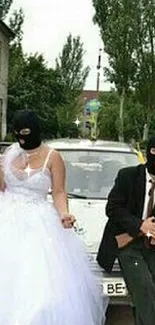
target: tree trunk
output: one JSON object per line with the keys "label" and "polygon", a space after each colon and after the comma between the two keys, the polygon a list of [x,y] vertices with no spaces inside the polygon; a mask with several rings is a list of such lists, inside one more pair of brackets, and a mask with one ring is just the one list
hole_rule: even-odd
{"label": "tree trunk", "polygon": [[149,128],[148,123],[145,123],[143,129],[143,141],[146,141],[148,138],[148,134]]}
{"label": "tree trunk", "polygon": [[7,111],[7,100],[1,100],[0,98],[0,112],[1,120],[0,118],[1,128],[1,133],[0,137],[2,141],[4,141],[6,136],[7,130],[7,119],[6,121],[7,115],[6,117]]}
{"label": "tree trunk", "polygon": [[144,125],[143,132],[143,141],[146,141],[148,138],[149,130],[151,119],[152,116],[150,107],[148,107],[148,110],[146,122]]}
{"label": "tree trunk", "polygon": [[124,140],[124,129],[123,131],[124,127],[124,106],[125,94],[125,90],[123,87],[122,92],[120,98],[120,102],[119,117],[119,134],[118,136],[119,142],[123,142]]}

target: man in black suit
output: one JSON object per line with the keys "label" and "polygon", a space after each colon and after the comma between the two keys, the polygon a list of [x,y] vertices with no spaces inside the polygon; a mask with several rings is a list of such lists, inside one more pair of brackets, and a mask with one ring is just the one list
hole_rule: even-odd
{"label": "man in black suit", "polygon": [[153,208],[155,201],[154,186],[155,188],[155,137],[152,137],[148,143],[146,155],[147,157],[147,164],[125,168],[120,170],[116,178],[115,183],[108,197],[108,202],[106,208],[106,213],[109,219],[105,228],[103,237],[99,249],[97,260],[100,266],[104,268],[107,272],[111,272],[116,257],[118,257],[125,281],[132,298],[133,303],[135,307],[135,315],[136,325],[155,325],[155,216],[155,208]]}

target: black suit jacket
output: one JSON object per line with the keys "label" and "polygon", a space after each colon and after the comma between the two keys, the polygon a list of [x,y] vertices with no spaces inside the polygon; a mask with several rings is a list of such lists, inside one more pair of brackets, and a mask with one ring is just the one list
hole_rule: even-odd
{"label": "black suit jacket", "polygon": [[101,243],[98,251],[97,260],[100,266],[104,268],[107,272],[111,272],[114,262],[118,254],[118,248],[115,236],[122,233],[126,232],[132,236],[136,238],[138,236],[140,227],[142,222],[143,206],[144,208],[145,190],[146,176],[145,165],[137,165],[139,166],[125,168],[120,170],[115,181],[114,187],[112,189],[108,197],[108,202],[106,208],[106,213],[109,219],[106,225]]}

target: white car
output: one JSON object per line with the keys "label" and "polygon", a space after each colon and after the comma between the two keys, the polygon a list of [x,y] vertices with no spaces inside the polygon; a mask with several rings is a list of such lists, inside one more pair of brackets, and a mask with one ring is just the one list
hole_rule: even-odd
{"label": "white car", "polygon": [[110,296],[110,303],[119,304],[130,304],[130,300],[126,286],[121,274],[118,261],[115,262],[112,273],[108,274],[102,269],[98,265],[96,261],[96,256],[103,233],[105,225],[107,221],[107,217],[105,213],[105,209],[108,194],[114,183],[115,178],[119,169],[130,166],[139,164],[137,152],[129,145],[124,143],[105,141],[93,141],[82,139],[59,139],[45,142],[50,146],[60,151],[64,159],[67,172],[67,187],[70,211],[77,217],[77,232],[87,246],[90,253],[90,261],[93,269],[96,273],[99,283],[101,289]]}

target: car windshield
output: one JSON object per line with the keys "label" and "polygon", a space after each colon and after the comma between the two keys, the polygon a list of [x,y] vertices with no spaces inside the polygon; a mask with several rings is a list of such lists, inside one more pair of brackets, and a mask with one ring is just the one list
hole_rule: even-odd
{"label": "car windshield", "polygon": [[68,193],[76,194],[82,197],[90,198],[95,199],[95,198],[104,199],[108,196],[110,190],[114,183],[114,180],[118,172],[121,168],[138,164],[138,159],[136,153],[120,152],[94,151],[65,150],[61,150],[62,155],[64,159],[66,165],[67,177],[67,187]]}

